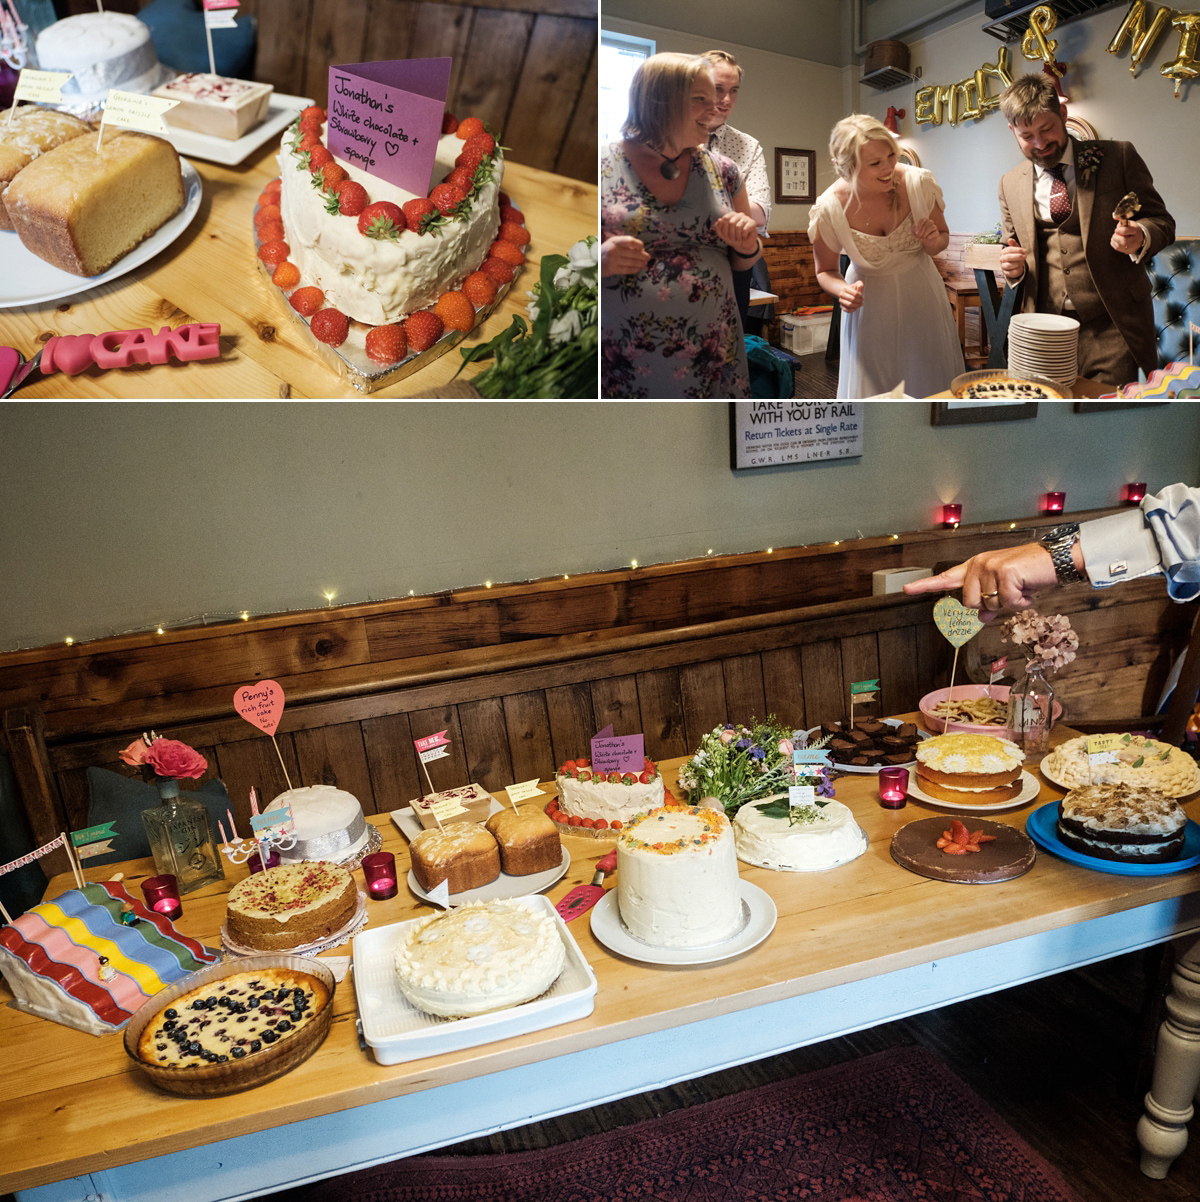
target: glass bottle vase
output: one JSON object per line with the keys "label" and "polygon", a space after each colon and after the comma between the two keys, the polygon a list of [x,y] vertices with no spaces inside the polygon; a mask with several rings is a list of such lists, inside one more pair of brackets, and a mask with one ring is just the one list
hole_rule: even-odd
{"label": "glass bottle vase", "polygon": [[1053,723],[1054,690],[1045,678],[1043,666],[1029,663],[1024,674],[1012,687],[1009,695],[1008,724],[1013,740],[1025,754],[1027,761],[1037,761],[1049,751],[1049,738]]}
{"label": "glass bottle vase", "polygon": [[173,778],[158,778],[157,783],[162,801],[160,805],[143,811],[142,818],[158,874],[170,873],[176,876],[180,895],[185,894],[212,882],[224,879],[224,867],[212,830],[208,811],[200,802],[180,796],[178,781]]}

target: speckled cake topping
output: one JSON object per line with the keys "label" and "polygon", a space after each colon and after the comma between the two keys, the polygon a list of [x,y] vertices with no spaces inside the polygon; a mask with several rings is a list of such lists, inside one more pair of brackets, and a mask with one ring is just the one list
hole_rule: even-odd
{"label": "speckled cake topping", "polygon": [[253,874],[237,884],[230,892],[228,903],[244,912],[257,911],[283,920],[309,907],[321,904],[344,889],[349,876],[345,869],[324,860],[281,866]]}
{"label": "speckled cake topping", "polygon": [[637,818],[620,837],[620,845],[627,850],[647,851],[667,856],[714,843],[731,833],[731,825],[724,812],[707,807],[662,806]]}
{"label": "speckled cake topping", "polygon": [[1187,820],[1186,814],[1176,801],[1155,790],[1121,783],[1082,786],[1073,790],[1061,801],[1061,816],[1090,829],[1148,835],[1170,835],[1182,828]]}

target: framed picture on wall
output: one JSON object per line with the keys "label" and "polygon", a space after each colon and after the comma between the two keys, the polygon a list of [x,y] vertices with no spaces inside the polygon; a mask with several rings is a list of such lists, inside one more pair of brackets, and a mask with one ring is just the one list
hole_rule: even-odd
{"label": "framed picture on wall", "polygon": [[931,402],[931,425],[954,425],[1029,419],[1037,417],[1038,402],[1020,402],[958,400],[946,402]]}
{"label": "framed picture on wall", "polygon": [[783,148],[776,147],[775,152],[775,191],[774,202],[778,204],[794,203],[801,204],[812,204],[815,200],[815,151]]}

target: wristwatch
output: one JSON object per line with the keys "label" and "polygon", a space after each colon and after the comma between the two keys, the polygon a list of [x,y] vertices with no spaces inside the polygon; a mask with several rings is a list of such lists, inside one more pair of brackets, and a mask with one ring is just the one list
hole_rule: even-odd
{"label": "wristwatch", "polygon": [[1072,556],[1072,548],[1079,539],[1079,523],[1067,523],[1052,528],[1037,540],[1048,550],[1052,560],[1057,580],[1061,584],[1081,582],[1087,579],[1075,566]]}

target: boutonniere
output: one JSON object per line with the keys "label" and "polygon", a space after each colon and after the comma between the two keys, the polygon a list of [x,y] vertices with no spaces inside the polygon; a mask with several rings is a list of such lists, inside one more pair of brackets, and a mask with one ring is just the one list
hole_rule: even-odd
{"label": "boutonniere", "polygon": [[1104,151],[1099,145],[1093,142],[1081,144],[1076,150],[1075,155],[1076,170],[1079,174],[1081,182],[1088,183],[1097,170],[1103,157]]}

